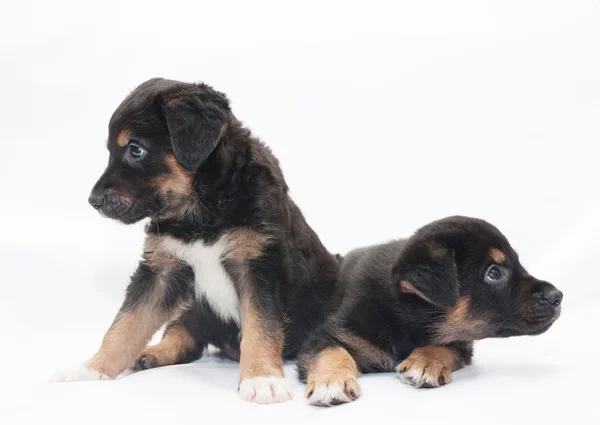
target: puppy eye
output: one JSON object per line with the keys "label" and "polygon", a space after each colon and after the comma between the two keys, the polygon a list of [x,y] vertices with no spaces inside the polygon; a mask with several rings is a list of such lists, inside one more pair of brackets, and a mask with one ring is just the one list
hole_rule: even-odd
{"label": "puppy eye", "polygon": [[486,279],[491,282],[496,282],[502,279],[502,272],[498,266],[495,265],[491,265],[493,266],[489,267],[486,273]]}
{"label": "puppy eye", "polygon": [[137,158],[141,158],[147,152],[143,148],[135,144],[130,143],[129,146],[129,150],[132,157]]}

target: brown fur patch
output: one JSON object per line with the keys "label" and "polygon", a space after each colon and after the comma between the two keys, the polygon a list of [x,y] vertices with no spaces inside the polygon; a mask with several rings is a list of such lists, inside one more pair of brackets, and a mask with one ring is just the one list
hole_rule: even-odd
{"label": "brown fur patch", "polygon": [[130,309],[119,313],[104,337],[101,347],[90,361],[89,366],[112,378],[117,376],[127,368],[131,367],[156,331],[164,324],[178,318],[189,305],[184,302],[168,311],[159,307],[160,301],[168,287],[167,280],[169,269],[162,269],[154,276],[155,281],[151,291],[137,304]]}
{"label": "brown fur patch", "polygon": [[172,154],[168,154],[163,158],[170,171],[167,173],[153,178],[151,183],[159,195],[163,197],[166,208],[161,214],[161,218],[167,218],[180,217],[191,211],[193,211],[197,205],[196,194],[194,188],[194,174],[186,170],[180,165]]}
{"label": "brown fur patch", "polygon": [[344,330],[341,330],[336,333],[336,337],[345,344],[347,344],[353,353],[355,358],[360,359],[359,363],[379,367],[385,370],[392,371],[394,367],[394,362],[390,355],[378,347],[363,338]]}
{"label": "brown fur patch", "polygon": [[227,248],[224,254],[224,259],[225,259],[237,262],[242,262],[261,256],[263,247],[267,244],[267,237],[250,228],[238,228],[231,231],[227,234]]}
{"label": "brown fur patch", "polygon": [[486,337],[489,327],[485,321],[472,318],[470,312],[470,298],[467,296],[461,296],[458,301],[457,304],[446,313],[444,319],[438,327],[434,339],[436,344],[444,344],[456,341],[472,341]]}
{"label": "brown fur patch", "polygon": [[324,385],[339,384],[346,394],[349,399],[354,399],[360,397],[360,387],[357,381],[358,375],[358,369],[355,361],[345,349],[341,347],[332,347],[324,350],[317,355],[309,364],[308,370],[306,394],[309,398],[318,385]]}
{"label": "brown fur patch", "polygon": [[283,377],[283,362],[282,360],[284,337],[282,329],[265,329],[263,321],[254,304],[253,297],[243,296],[241,306],[241,316],[242,338],[240,348],[241,353],[240,360],[240,381],[249,378],[261,376],[266,376]]}
{"label": "brown fur patch", "polygon": [[131,367],[152,336],[167,319],[166,315],[162,315],[147,306],[142,306],[119,314],[106,334],[99,350],[87,365],[110,377],[114,378],[127,368]]}
{"label": "brown fur patch", "polygon": [[154,346],[148,347],[142,351],[142,356],[149,367],[157,367],[177,364],[181,362],[192,352],[198,348],[195,340],[186,327],[180,323],[176,323],[169,326],[166,330],[161,342]]}
{"label": "brown fur patch", "polygon": [[413,286],[409,281],[404,280],[400,282],[400,287],[403,292],[410,293],[418,296],[427,302],[431,304],[435,304],[433,302],[420,291]]}
{"label": "brown fur patch", "polygon": [[155,235],[151,234],[146,236],[144,247],[144,252],[143,256],[145,264],[156,273],[171,269],[177,265],[179,261],[173,254],[163,251],[160,247],[161,239]]}
{"label": "brown fur patch", "polygon": [[452,349],[442,346],[428,346],[424,347],[415,348],[409,356],[396,367],[396,371],[402,375],[403,379],[418,387],[425,386],[437,387],[451,382],[451,372],[460,368],[460,360]]}
{"label": "brown fur patch", "polygon": [[493,260],[498,263],[503,263],[506,261],[506,257],[504,253],[500,249],[494,248],[493,247],[490,251],[490,255]]}
{"label": "brown fur patch", "polygon": [[169,154],[164,157],[164,162],[169,167],[170,173],[156,177],[153,182],[159,192],[164,195],[173,194],[179,196],[191,196],[193,193],[193,189],[192,185],[193,181],[193,173],[186,170],[180,165],[172,154]]}
{"label": "brown fur patch", "polygon": [[124,147],[127,146],[131,132],[128,130],[122,130],[119,134],[117,138],[117,143],[120,147]]}

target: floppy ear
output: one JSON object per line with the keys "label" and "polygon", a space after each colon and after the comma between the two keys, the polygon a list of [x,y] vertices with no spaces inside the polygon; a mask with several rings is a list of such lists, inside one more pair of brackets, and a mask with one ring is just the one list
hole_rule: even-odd
{"label": "floppy ear", "polygon": [[400,286],[400,291],[417,295],[429,303],[442,308],[450,308],[457,303],[459,296],[459,287],[453,250],[446,247],[437,241],[417,240],[413,242],[410,240],[392,269],[392,277],[395,283]]}
{"label": "floppy ear", "polygon": [[177,161],[188,171],[195,171],[206,159],[216,146],[223,129],[229,117],[230,113],[227,100],[225,96],[207,87],[210,92],[205,92],[202,87],[198,86],[196,91],[185,91],[166,101],[164,108],[167,126],[170,134],[173,152]]}

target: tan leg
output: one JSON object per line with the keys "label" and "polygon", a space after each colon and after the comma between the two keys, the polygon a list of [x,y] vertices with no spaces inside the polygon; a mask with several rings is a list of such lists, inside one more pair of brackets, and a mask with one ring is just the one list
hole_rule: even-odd
{"label": "tan leg", "polygon": [[[141,262],[127,290],[123,305],[103,339],[100,349],[89,361],[77,367],[58,371],[49,381],[54,382],[62,382],[88,380],[113,379],[126,369],[132,366],[155,332],[165,323],[177,317],[193,295],[193,274],[189,270],[185,276],[186,270],[180,268],[178,260],[171,256],[154,253]],[[185,279],[185,282],[180,282],[180,291],[176,297],[171,294],[165,298],[166,291],[173,279]]]}
{"label": "tan leg", "polygon": [[144,306],[141,306],[119,314],[105,335],[101,346],[99,350],[88,363],[87,366],[113,379],[126,369],[132,366],[142,350],[162,324],[167,320],[168,316]]}
{"label": "tan leg", "polygon": [[174,323],[168,326],[162,339],[157,345],[145,348],[134,366],[134,370],[141,370],[189,362],[197,359],[200,355],[198,344],[189,331],[182,323]]}
{"label": "tan leg", "polygon": [[328,406],[340,404],[353,401],[360,396],[360,387],[357,381],[358,375],[358,369],[356,363],[347,350],[342,347],[331,347],[323,350],[312,359],[308,367],[306,394],[311,404],[322,406]]}
{"label": "tan leg", "polygon": [[410,355],[396,367],[396,371],[400,374],[401,379],[405,382],[419,388],[430,388],[442,386],[452,382],[451,372],[462,367],[462,362],[457,352],[451,348],[444,346],[427,346],[414,349]]}
{"label": "tan leg", "polygon": [[[241,310],[242,336],[240,348],[240,381],[239,392],[243,399],[263,404],[274,403],[290,400],[293,396],[289,382],[284,378],[282,357],[284,337],[281,324],[266,321],[258,312],[251,297],[242,300]],[[267,323],[272,326],[269,330]]]}

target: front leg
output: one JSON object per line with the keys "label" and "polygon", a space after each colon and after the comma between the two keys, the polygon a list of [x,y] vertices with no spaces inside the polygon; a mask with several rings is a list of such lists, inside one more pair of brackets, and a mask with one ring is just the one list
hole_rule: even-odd
{"label": "front leg", "polygon": [[125,300],[120,310],[103,339],[100,349],[90,360],[73,369],[60,370],[49,380],[53,382],[62,382],[92,380],[114,379],[126,369],[132,366],[153,335],[163,324],[177,316],[193,295],[193,271],[170,256],[153,255],[140,263],[128,286]]}
{"label": "front leg", "polygon": [[452,382],[452,372],[470,364],[473,353],[473,342],[458,342],[441,346],[428,346],[415,348],[407,358],[396,367],[396,371],[400,374],[400,378],[407,384],[420,388],[432,388],[442,386]]}
{"label": "front leg", "polygon": [[266,259],[253,260],[243,265],[238,266],[238,285],[240,289],[240,314],[242,335],[240,349],[240,376],[239,393],[244,400],[264,404],[283,402],[292,399],[293,395],[290,384],[284,377],[282,356],[284,340],[283,309],[278,297],[279,293],[279,283],[278,278],[282,275],[276,272],[279,266],[270,263],[267,259],[276,257],[267,255]]}
{"label": "front leg", "polygon": [[389,353],[371,341],[363,337],[355,331],[343,328],[343,320],[337,317],[332,317],[325,326],[313,332],[304,345],[299,356],[297,365],[300,379],[307,383],[306,396],[311,404],[326,407],[354,401],[360,397],[361,391],[358,379],[360,372],[379,371],[389,371],[393,369],[394,363]]}

